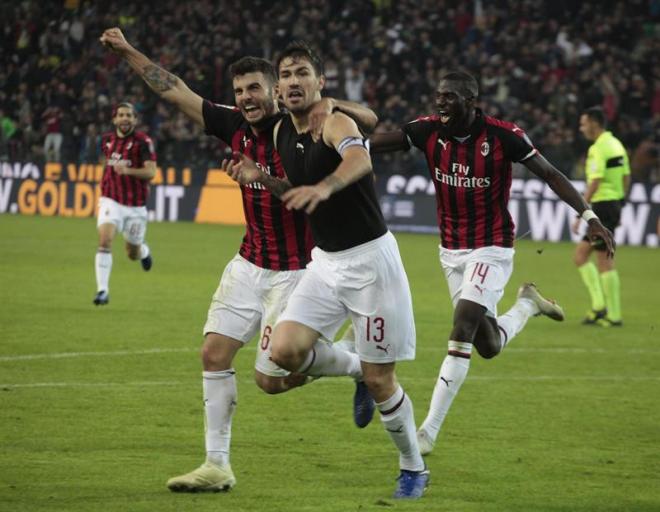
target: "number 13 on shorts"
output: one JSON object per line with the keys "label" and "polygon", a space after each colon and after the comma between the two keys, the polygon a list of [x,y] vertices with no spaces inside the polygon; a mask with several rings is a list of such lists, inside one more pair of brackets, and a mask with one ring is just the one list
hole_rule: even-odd
{"label": "number 13 on shorts", "polygon": [[370,341],[378,343],[382,342],[385,336],[385,322],[384,318],[380,317],[364,317],[363,321],[366,321],[365,335],[365,341],[370,342]]}

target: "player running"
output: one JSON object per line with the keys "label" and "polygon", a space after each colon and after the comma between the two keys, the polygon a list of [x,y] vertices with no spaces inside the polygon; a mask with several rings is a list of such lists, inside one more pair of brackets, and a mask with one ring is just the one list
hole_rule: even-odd
{"label": "player running", "polygon": [[[273,333],[273,360],[282,367],[292,371],[313,362],[316,356],[314,348],[321,336],[332,338],[347,318],[351,319],[365,382],[379,409],[384,427],[399,451],[400,474],[394,498],[419,499],[428,485],[429,476],[417,444],[412,402],[396,379],[395,361],[415,359],[415,331],[410,290],[395,238],[387,229],[375,193],[368,143],[353,120],[339,111],[328,117],[318,140],[314,142],[309,127],[309,112],[320,100],[324,81],[322,61],[305,43],[293,43],[285,49],[278,62],[280,94],[289,113],[276,127],[277,147],[287,172],[288,182],[281,183],[278,191],[289,188],[282,196],[287,208],[308,212],[316,246],[307,271],[293,292],[285,310],[280,317]],[[260,173],[249,160],[243,157],[237,164],[227,164],[230,172],[248,182]]]}
{"label": "player running", "polygon": [[109,283],[112,266],[112,242],[117,232],[121,232],[125,240],[125,247],[130,260],[140,260],[142,268],[146,271],[150,270],[153,262],[149,247],[144,243],[147,224],[147,210],[146,205],[149,189],[148,183],[156,174],[156,155],[152,139],[144,133],[135,131],[138,119],[133,105],[127,102],[121,102],[113,109],[112,120],[114,130],[102,136],[102,149],[105,159],[105,168],[101,183],[101,195],[98,207],[97,227],[99,238],[99,244],[95,260],[97,291],[93,301],[94,305],[107,305],[110,299],[109,290]]}
{"label": "player running", "polygon": [[[303,275],[313,243],[304,213],[288,211],[281,201],[261,184],[241,185],[247,231],[238,253],[226,267],[209,309],[202,350],[207,459],[203,465],[189,473],[172,478],[167,483],[168,488],[177,492],[217,491],[230,489],[236,482],[229,459],[232,419],[237,403],[236,379],[233,361],[238,351],[257,333],[261,334],[255,365],[255,379],[259,387],[268,393],[280,393],[306,383],[308,376],[333,376],[348,375],[356,379],[354,418],[359,427],[367,426],[373,414],[373,402],[361,380],[362,372],[357,355],[341,349],[335,344],[320,341],[314,345],[315,359],[309,364],[301,365],[290,372],[275,365],[271,359],[273,327],[291,292]],[[246,57],[230,66],[236,107],[217,105],[192,92],[181,79],[156,65],[128,43],[118,27],[104,31],[100,41],[123,57],[151,88],[163,98],[176,106],[208,133],[222,139],[235,153],[249,155],[265,172],[265,182],[286,178],[281,158],[273,143],[273,127],[281,117],[277,102],[276,74],[272,64],[262,58]],[[321,117],[337,106],[351,113],[365,126],[375,127],[377,119],[373,112],[353,103],[328,99],[317,109],[316,116]]]}
{"label": "player running", "polygon": [[514,307],[498,317],[497,307],[512,272],[514,251],[514,225],[507,208],[511,183],[511,162],[520,162],[549,185],[558,196],[577,211],[588,224],[589,240],[603,240],[608,257],[613,256],[614,246],[612,236],[563,174],[547,161],[534,147],[524,132],[514,124],[487,116],[475,106],[478,94],[478,84],[470,74],[452,71],[442,77],[436,91],[436,115],[421,117],[405,125],[402,130],[371,136],[373,152],[407,150],[414,146],[424,151],[436,191],[438,222],[441,236],[440,259],[454,307],[454,321],[448,344],[448,353],[441,366],[427,417],[418,431],[419,446],[424,455],[431,452],[445,417],[468,372],[473,345],[482,357],[491,358],[499,354],[523,328],[530,317],[542,314],[559,321],[564,319],[563,311],[557,304],[542,297],[534,284],[526,283],[521,286]]}

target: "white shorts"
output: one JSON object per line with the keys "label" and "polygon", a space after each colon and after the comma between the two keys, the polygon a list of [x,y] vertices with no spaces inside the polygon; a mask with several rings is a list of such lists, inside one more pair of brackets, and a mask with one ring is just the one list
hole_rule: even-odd
{"label": "white shorts", "polygon": [[144,241],[146,233],[147,221],[147,210],[146,206],[134,207],[123,205],[107,197],[101,196],[99,202],[97,228],[104,224],[115,224],[117,231],[122,233],[125,240],[132,245],[141,245]]}
{"label": "white shorts", "polygon": [[454,308],[460,298],[480,304],[486,308],[488,316],[497,317],[497,305],[503,295],[505,286],[510,278],[513,268],[514,249],[492,246],[477,249],[455,250],[446,249],[440,246],[440,261],[446,277]]}
{"label": "white shorts", "polygon": [[225,268],[218,287],[211,301],[203,334],[215,333],[227,336],[244,343],[248,342],[257,332],[262,333],[257,348],[255,367],[259,372],[272,376],[284,376],[290,373],[271,362],[271,334],[277,318],[283,310],[294,288],[304,274],[304,270],[284,271],[269,270],[258,267],[237,254]]}
{"label": "white shorts", "polygon": [[318,248],[312,249],[312,259],[301,281],[290,298],[287,306],[278,321],[294,321],[305,325],[319,332],[323,337],[332,340],[349,315],[355,331],[356,350],[361,360],[370,363],[384,363],[414,359],[416,338],[411,295],[408,281],[394,236],[389,232],[379,238],[345,251],[325,252]]}

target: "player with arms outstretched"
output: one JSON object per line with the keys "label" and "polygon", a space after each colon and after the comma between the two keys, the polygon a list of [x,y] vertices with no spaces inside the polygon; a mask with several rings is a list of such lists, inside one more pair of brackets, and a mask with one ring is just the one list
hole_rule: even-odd
{"label": "player with arms outstretched", "polygon": [[575,209],[588,224],[589,239],[601,239],[610,258],[613,253],[613,237],[563,174],[547,161],[534,147],[523,131],[514,124],[487,116],[476,105],[479,85],[470,74],[452,71],[441,78],[436,91],[436,115],[421,117],[405,125],[402,130],[374,135],[371,139],[373,152],[406,150],[414,146],[424,151],[436,191],[438,222],[441,236],[440,259],[454,307],[453,327],[448,341],[448,353],[442,364],[434,390],[428,415],[418,431],[419,444],[423,454],[430,454],[445,417],[468,372],[473,345],[482,357],[491,358],[500,353],[522,329],[530,317],[542,314],[556,320],[563,320],[563,311],[557,304],[542,297],[533,283],[526,283],[520,287],[516,304],[504,314],[498,316],[497,307],[512,272],[514,251],[514,225],[507,208],[511,183],[511,162],[520,162],[549,185],[558,196]]}
{"label": "player with arms outstretched", "polygon": [[[189,89],[181,79],[156,65],[127,42],[118,28],[105,30],[100,40],[123,57],[151,88],[163,98],[175,105],[208,133],[222,139],[237,155],[246,155],[255,160],[263,171],[263,183],[241,184],[247,231],[238,253],[226,267],[210,306],[204,332],[202,354],[207,459],[203,465],[189,473],[170,479],[167,484],[172,491],[189,492],[229,490],[236,481],[229,462],[232,419],[237,402],[236,376],[232,366],[235,355],[257,332],[261,334],[255,366],[255,379],[259,387],[268,393],[279,393],[304,384],[309,376],[331,376],[348,375],[356,379],[355,420],[359,427],[366,426],[373,414],[373,402],[361,380],[362,374],[357,355],[321,340],[314,347],[315,359],[310,364],[297,367],[290,372],[275,365],[271,359],[272,329],[292,290],[303,275],[313,243],[304,213],[288,211],[277,196],[264,187],[270,183],[279,184],[286,176],[280,154],[274,147],[273,128],[281,116],[277,102],[276,74],[272,64],[261,58],[244,57],[230,67],[236,107],[223,106],[204,99]],[[319,123],[337,106],[355,116],[364,126],[373,128],[378,120],[373,112],[353,103],[327,99],[314,113]]]}

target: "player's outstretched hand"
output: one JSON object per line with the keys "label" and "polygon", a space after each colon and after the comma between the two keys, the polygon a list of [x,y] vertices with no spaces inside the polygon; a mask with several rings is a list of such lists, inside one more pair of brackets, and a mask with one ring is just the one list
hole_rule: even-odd
{"label": "player's outstretched hand", "polygon": [[616,244],[612,232],[601,223],[599,219],[595,218],[588,221],[587,235],[592,244],[596,243],[600,239],[605,243],[607,250],[607,255],[610,259],[614,256]]}
{"label": "player's outstretched hand", "polygon": [[222,161],[221,168],[228,176],[241,185],[247,185],[256,182],[258,182],[263,172],[258,168],[255,162],[245,155],[238,152],[234,152],[231,159],[226,159]]}
{"label": "player's outstretched hand", "polygon": [[99,39],[102,44],[113,51],[113,52],[121,54],[126,52],[132,48],[125,38],[121,30],[117,27],[113,27],[105,30]]}
{"label": "player's outstretched hand", "polygon": [[317,102],[312,108],[308,116],[310,132],[314,141],[317,142],[322,136],[324,124],[330,114],[331,116],[334,106],[334,101],[330,98],[324,98]]}
{"label": "player's outstretched hand", "polygon": [[306,214],[310,214],[315,210],[319,203],[329,198],[332,191],[323,181],[313,186],[301,186],[293,188],[284,193],[281,198],[288,210],[294,209],[299,210],[304,209]]}

